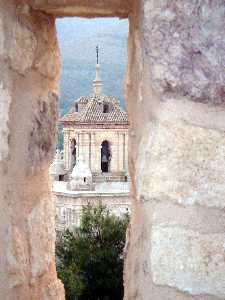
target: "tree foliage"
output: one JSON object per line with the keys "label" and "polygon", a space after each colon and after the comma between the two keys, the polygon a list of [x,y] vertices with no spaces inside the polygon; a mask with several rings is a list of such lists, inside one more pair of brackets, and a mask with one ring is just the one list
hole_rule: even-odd
{"label": "tree foliage", "polygon": [[66,293],[67,300],[118,300],[123,299],[123,252],[125,241],[126,230],[129,220],[128,213],[121,218],[111,215],[106,207],[101,205],[97,206],[89,205],[83,209],[81,226],[73,232],[66,231],[57,242],[56,246],[57,266],[58,275],[64,284]]}

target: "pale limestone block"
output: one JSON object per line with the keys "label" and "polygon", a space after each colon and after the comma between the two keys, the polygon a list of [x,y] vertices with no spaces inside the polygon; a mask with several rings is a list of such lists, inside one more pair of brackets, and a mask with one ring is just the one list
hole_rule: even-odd
{"label": "pale limestone block", "polygon": [[[54,255],[55,229],[54,231],[54,207],[52,201],[48,198],[44,198],[38,202],[31,212],[28,218],[29,241],[31,254],[31,263],[32,279],[42,275],[47,271],[51,263],[53,263]],[[49,194],[48,197],[52,197]],[[41,230],[42,227],[45,230]]]}
{"label": "pale limestone block", "polygon": [[0,19],[0,56],[4,55],[4,46],[5,38],[4,33],[3,22],[1,18]]}
{"label": "pale limestone block", "polygon": [[36,63],[35,66],[43,76],[53,79],[58,76],[60,68],[60,57],[59,53],[58,48],[53,48],[55,49],[50,49],[48,52],[44,53]]}
{"label": "pale limestone block", "polygon": [[199,204],[203,206],[225,208],[224,198],[225,180],[225,136],[224,132],[200,127],[189,124],[186,122],[177,120],[177,123],[161,122],[155,122],[150,124],[149,128],[147,128],[139,147],[139,158],[137,162],[137,176],[138,196],[141,201],[149,201],[153,199],[160,201],[170,201],[185,205],[190,205]]}
{"label": "pale limestone block", "polygon": [[183,227],[187,229],[198,231],[200,233],[225,233],[225,221],[224,214],[223,210],[215,209],[210,209],[210,211],[207,207],[193,206],[183,206],[169,202],[167,203],[160,202],[154,205],[154,211],[152,219],[153,224],[159,226],[164,227],[173,226],[177,227],[178,226]]}
{"label": "pale limestone block", "polygon": [[117,141],[118,145],[117,143],[117,171],[123,170],[122,169],[122,164],[123,148],[123,141],[122,137],[118,131]]}
{"label": "pale limestone block", "polygon": [[69,137],[68,132],[64,132],[64,162],[66,169],[69,169]]}
{"label": "pale limestone block", "polygon": [[64,300],[65,298],[64,291],[64,287],[60,280],[56,279],[56,280],[50,283],[45,291],[44,290],[43,300]]}
{"label": "pale limestone block", "polygon": [[157,285],[166,285],[194,295],[207,294],[216,296],[222,299],[225,299],[225,274],[224,245],[225,239],[224,234],[201,234],[195,231],[187,230],[177,227],[171,227],[153,226],[152,230],[151,251],[151,265],[153,282]]}
{"label": "pale limestone block", "polygon": [[9,117],[10,105],[12,100],[8,90],[4,87],[2,82],[0,82],[0,142],[0,161],[7,158],[9,151],[8,136],[9,138],[9,129],[8,125],[9,121]]}
{"label": "pale limestone block", "polygon": [[37,41],[34,33],[27,28],[28,27],[23,26],[16,22],[13,27],[12,31],[12,35],[11,44],[9,49],[9,53],[10,63],[12,68],[19,73],[24,75],[32,66],[35,56],[35,52],[37,45]]}
{"label": "pale limestone block", "polygon": [[26,255],[27,255],[25,247],[26,244],[24,239],[19,229],[15,226],[11,226],[8,228],[7,245],[7,269],[9,277],[9,284],[11,288],[17,286],[24,284],[26,281],[26,270],[28,266],[28,263]]}
{"label": "pale limestone block", "polygon": [[[141,31],[144,37],[144,48],[148,51],[144,62],[149,64],[151,83],[155,91],[165,98],[169,95],[181,96],[185,95],[189,100],[197,102],[217,104],[224,103],[224,88],[225,74],[223,70],[224,66],[225,48],[224,33],[225,35],[224,16],[224,1],[213,1],[213,7],[208,1],[204,2],[200,5],[195,1],[188,1],[182,0],[173,2],[169,0],[145,0],[143,3],[143,14]],[[136,42],[136,46],[139,51],[143,47]],[[209,47],[209,40],[211,42]]]}

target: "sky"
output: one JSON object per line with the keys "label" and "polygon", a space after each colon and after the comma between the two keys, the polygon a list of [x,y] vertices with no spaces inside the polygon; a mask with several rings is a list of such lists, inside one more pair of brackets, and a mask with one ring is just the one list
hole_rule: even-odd
{"label": "sky", "polygon": [[63,18],[57,20],[56,26],[62,61],[62,68],[60,88],[60,110],[62,114],[68,111],[75,99],[84,95],[89,95],[92,91],[92,81],[95,75],[96,53],[96,45],[99,45],[100,49],[99,59],[101,66],[102,76],[104,87],[102,92],[106,95],[116,96],[124,107],[123,86],[124,76],[127,59],[127,46],[128,24],[127,20],[121,20],[117,18],[98,18],[94,19],[78,18]]}

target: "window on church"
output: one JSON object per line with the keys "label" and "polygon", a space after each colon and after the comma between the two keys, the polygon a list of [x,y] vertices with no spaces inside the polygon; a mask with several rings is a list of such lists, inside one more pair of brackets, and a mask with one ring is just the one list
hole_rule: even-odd
{"label": "window on church", "polygon": [[78,112],[78,103],[75,103],[75,112]]}
{"label": "window on church", "polygon": [[109,105],[107,104],[103,104],[103,113],[108,113],[109,111]]}
{"label": "window on church", "polygon": [[59,181],[64,181],[64,175],[59,175]]}
{"label": "window on church", "polygon": [[103,173],[108,173],[109,171],[111,157],[110,148],[109,142],[105,140],[105,141],[102,142],[101,147],[101,169]]}
{"label": "window on church", "polygon": [[86,181],[86,177],[84,177],[84,184]]}

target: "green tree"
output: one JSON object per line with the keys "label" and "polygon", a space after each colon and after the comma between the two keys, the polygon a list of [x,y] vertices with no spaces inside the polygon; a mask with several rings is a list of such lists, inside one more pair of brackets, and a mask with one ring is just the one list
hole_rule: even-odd
{"label": "green tree", "polygon": [[89,205],[83,209],[81,222],[81,226],[73,232],[68,231],[64,232],[57,242],[56,246],[57,268],[58,275],[64,284],[66,293],[67,300],[118,300],[123,299],[123,252],[125,241],[126,230],[129,220],[128,214],[120,218],[112,215],[106,207],[101,205],[97,206]]}

